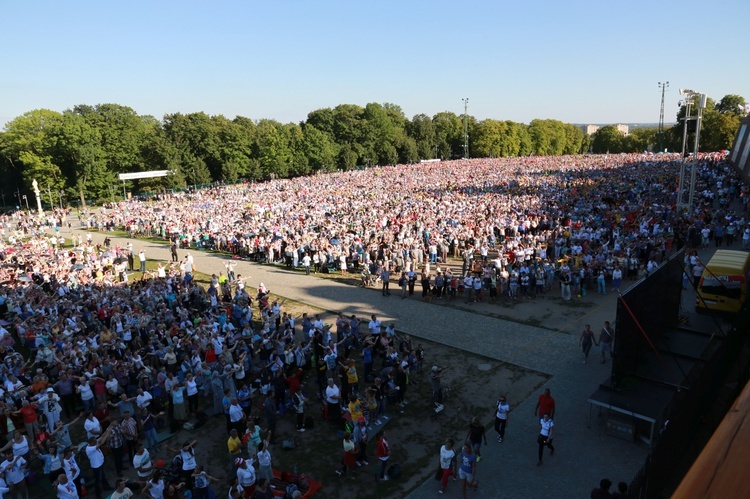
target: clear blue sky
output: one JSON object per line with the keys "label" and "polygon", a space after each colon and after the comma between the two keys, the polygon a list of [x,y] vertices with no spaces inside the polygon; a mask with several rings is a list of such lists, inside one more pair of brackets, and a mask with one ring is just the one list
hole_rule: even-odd
{"label": "clear blue sky", "polygon": [[203,111],[211,115],[244,116],[252,119],[271,118],[284,122],[304,120],[310,110],[346,103],[390,102],[400,105],[408,117],[448,110],[461,114],[463,97],[469,97],[469,113],[479,119],[492,118],[528,122],[535,118],[551,118],[573,123],[657,122],[661,95],[656,82],[667,80],[666,121],[674,121],[681,87],[703,92],[717,100],[731,92],[750,100],[750,65],[747,60],[750,0],[681,1],[637,0],[502,1],[384,0],[377,1],[303,0],[116,1],[4,0],[0,5],[0,125],[29,110],[43,108],[62,111],[78,104],[118,103],[161,119],[165,113]]}

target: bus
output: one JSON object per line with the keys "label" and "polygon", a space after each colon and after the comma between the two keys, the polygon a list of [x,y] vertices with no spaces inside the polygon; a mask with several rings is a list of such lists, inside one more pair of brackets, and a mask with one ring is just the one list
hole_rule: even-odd
{"label": "bus", "polygon": [[696,311],[700,313],[712,311],[735,313],[740,311],[747,297],[747,288],[750,277],[750,253],[742,251],[724,250],[717,250],[707,265],[699,282],[696,299]]}

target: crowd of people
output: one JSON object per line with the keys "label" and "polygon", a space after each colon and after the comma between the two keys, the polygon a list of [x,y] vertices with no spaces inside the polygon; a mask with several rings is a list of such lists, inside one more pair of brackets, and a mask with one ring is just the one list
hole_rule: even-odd
{"label": "crowd of people", "polygon": [[[181,248],[221,250],[258,261],[282,263],[290,267],[304,267],[310,272],[365,272],[379,278],[383,286],[400,280],[412,295],[415,282],[421,283],[425,298],[452,296],[466,289],[468,293],[520,299],[548,291],[556,277],[570,283],[562,288],[565,300],[588,291],[602,293],[616,289],[622,279],[643,276],[674,249],[688,243],[700,245],[702,233],[708,230],[712,239],[731,241],[739,238],[750,248],[748,186],[741,182],[721,152],[701,155],[697,171],[694,208],[686,213],[677,207],[680,158],[675,155],[608,155],[482,159],[381,168],[161,195],[149,202],[120,202],[101,212],[81,215],[81,221],[89,227],[124,229],[133,235],[149,235],[170,238]],[[449,256],[464,260],[460,275],[446,274],[444,264]],[[465,281],[468,274],[479,281]]]}
{"label": "crowd of people", "polygon": [[[315,317],[291,317],[260,282],[253,297],[231,261],[205,287],[195,282],[192,252],[210,248],[261,261],[307,267],[311,272],[365,270],[381,278],[384,296],[390,295],[389,282],[398,282],[403,298],[412,295],[419,276],[424,297],[519,297],[548,292],[558,280],[563,299],[594,289],[601,293],[658,265],[675,247],[705,243],[704,229],[716,241],[750,238],[747,220],[749,188],[736,177],[721,153],[701,156],[695,209],[685,214],[677,210],[676,172],[680,162],[672,155],[631,155],[481,160],[391,167],[168,194],[149,201],[124,201],[95,213],[79,213],[80,224],[102,230],[121,228],[133,235],[153,235],[172,240],[172,262],[148,271],[146,252],[80,237],[67,240],[59,231],[73,216],[59,212],[45,221],[18,213],[1,218],[5,240],[1,246],[0,346],[4,416],[0,420],[8,445],[1,475],[11,494],[24,497],[29,467],[38,462],[63,499],[82,495],[80,459],[88,460],[97,499],[110,484],[103,471],[105,447],[117,473],[115,499],[127,496],[123,472],[126,455],[145,493],[156,499],[179,496],[187,488],[200,497],[215,480],[196,463],[194,441],[172,449],[161,449],[156,431],[199,425],[212,415],[225,419],[231,481],[230,497],[269,497],[271,450],[277,441],[276,421],[284,411],[296,414],[296,430],[306,431],[304,384],[308,379],[331,421],[345,426],[341,475],[367,464],[369,432],[388,417],[386,407],[404,407],[410,381],[422,368],[423,350],[408,337],[400,338],[373,315],[370,321],[339,315],[334,328]],[[471,429],[462,453],[464,486],[471,487],[480,455]],[[375,437],[380,479],[387,480],[390,450],[384,430]],[[430,370],[435,412],[442,410],[439,366]],[[540,415],[539,463],[545,446],[551,448],[551,425]],[[71,442],[70,427],[82,420],[86,440],[78,447]],[[498,406],[497,439],[503,439],[508,411]],[[449,256],[464,260],[460,276],[445,265]],[[157,467],[156,455],[172,456]],[[44,233],[49,221],[55,234]],[[176,253],[188,249],[182,261]]]}

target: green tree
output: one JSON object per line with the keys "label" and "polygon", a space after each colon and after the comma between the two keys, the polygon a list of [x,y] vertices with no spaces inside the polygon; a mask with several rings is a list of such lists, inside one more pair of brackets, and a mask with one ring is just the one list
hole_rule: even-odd
{"label": "green tree", "polygon": [[283,126],[291,156],[291,162],[289,176],[299,176],[309,174],[310,172],[309,160],[305,153],[305,149],[304,134],[301,127],[298,124],[290,123]]}
{"label": "green tree", "polygon": [[75,106],[72,111],[66,111],[66,114],[80,115],[88,124],[96,129],[99,133],[107,169],[114,173],[132,172],[140,170],[140,162],[141,156],[140,149],[147,131],[147,122],[150,117],[140,117],[132,108],[116,104],[100,104],[95,106],[83,105]]}
{"label": "green tree", "polygon": [[533,146],[533,153],[539,155],[558,155],[563,154],[568,143],[568,137],[565,124],[557,120],[545,120],[535,119],[529,125],[528,130]]}
{"label": "green tree", "polygon": [[398,143],[396,147],[398,155],[398,161],[403,164],[410,164],[418,162],[420,158],[417,143],[414,138],[402,133],[397,141]]}
{"label": "green tree", "polygon": [[36,179],[42,185],[47,185],[56,190],[65,186],[65,179],[55,156],[55,143],[53,139],[62,122],[62,114],[44,109],[40,109],[25,113],[8,123],[3,134],[2,149],[2,154],[8,164],[21,178],[27,189],[31,186],[32,181]]}
{"label": "green tree", "polygon": [[[67,184],[74,189],[81,201],[85,207],[87,198],[98,201],[111,198],[111,188],[117,184],[116,173],[108,167],[109,154],[104,145],[101,128],[81,115],[66,111],[63,115],[60,125],[55,132],[56,151],[60,164],[64,165],[65,173],[68,178]],[[120,146],[111,144],[114,149]]]}
{"label": "green tree", "polygon": [[583,152],[583,147],[585,134],[581,128],[571,124],[563,124],[566,141],[563,150],[563,154],[569,155],[572,154],[579,154]]}
{"label": "green tree", "polygon": [[637,127],[632,129],[627,137],[624,138],[623,143],[623,148],[624,152],[641,152],[646,151],[657,145],[658,137],[658,128]]}
{"label": "green tree", "polygon": [[455,150],[459,155],[462,151],[463,137],[463,127],[460,118],[454,113],[445,110],[434,115],[432,120],[434,125],[436,145],[437,145],[439,157],[446,159],[451,159]]}
{"label": "green tree", "polygon": [[744,109],[747,104],[743,96],[733,94],[729,94],[724,96],[716,106],[716,109],[719,113],[727,115],[733,115],[737,117],[743,117],[747,114]]}
{"label": "green tree", "polygon": [[350,144],[344,144],[340,149],[338,157],[338,162],[342,169],[347,170],[353,169],[357,166],[358,154],[353,148]]}
{"label": "green tree", "polygon": [[141,149],[141,162],[143,171],[156,170],[168,170],[172,173],[165,177],[138,180],[138,188],[149,191],[158,191],[164,189],[178,189],[184,187],[185,179],[182,169],[180,153],[176,146],[168,140],[159,122],[149,125]]}
{"label": "green tree", "polygon": [[319,131],[327,135],[331,138],[336,137],[336,128],[335,123],[337,118],[336,113],[330,108],[322,108],[308,113],[306,124],[312,125]]}
{"label": "green tree", "polygon": [[608,125],[598,129],[592,136],[592,147],[594,153],[619,153],[624,151],[624,141],[625,137],[623,132],[619,131],[615,125]]}
{"label": "green tree", "polygon": [[512,145],[509,140],[508,126],[506,122],[489,119],[486,119],[475,126],[470,138],[472,146],[471,148],[472,156],[477,157],[496,157],[515,156],[518,150],[513,150]]}
{"label": "green tree", "polygon": [[337,148],[329,136],[325,133],[319,130],[314,126],[310,124],[305,124],[302,129],[303,131],[303,150],[313,172],[326,172],[335,170],[337,152]]}
{"label": "green tree", "polygon": [[714,109],[704,109],[699,147],[701,151],[718,151],[731,148],[736,134],[740,124],[740,117],[732,112],[721,113]]}
{"label": "green tree", "polygon": [[291,171],[293,156],[288,137],[282,125],[278,122],[274,120],[260,120],[257,125],[257,145],[259,153],[260,171],[263,178],[284,178],[288,176]]}
{"label": "green tree", "polygon": [[414,116],[412,120],[407,124],[406,128],[408,136],[414,140],[418,158],[421,159],[427,159],[436,157],[436,139],[435,128],[431,118],[424,114],[419,114]]}
{"label": "green tree", "polygon": [[214,179],[221,179],[221,163],[217,145],[217,134],[211,119],[204,113],[194,113],[186,115],[179,113],[165,115],[163,125],[166,136],[172,141],[179,153],[182,174],[189,185],[201,185],[210,183]]}

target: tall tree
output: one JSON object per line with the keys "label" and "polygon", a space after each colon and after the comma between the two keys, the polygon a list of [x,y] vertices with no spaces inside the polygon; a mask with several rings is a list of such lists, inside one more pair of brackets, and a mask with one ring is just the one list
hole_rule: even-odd
{"label": "tall tree", "polygon": [[617,129],[616,125],[608,125],[598,129],[592,136],[592,145],[594,153],[619,153],[624,151],[624,133]]}
{"label": "tall tree", "polygon": [[321,172],[334,171],[336,163],[337,150],[336,146],[327,134],[319,130],[311,124],[305,124],[303,127],[303,146],[304,152],[309,162],[309,165],[313,172]]}
{"label": "tall tree", "polygon": [[25,113],[8,123],[3,134],[2,154],[11,168],[20,175],[27,189],[31,186],[32,180],[37,179],[41,186],[47,184],[54,189],[58,189],[64,186],[64,177],[55,157],[55,143],[53,139],[62,123],[62,114],[44,109],[40,109]]}
{"label": "tall tree", "polygon": [[[71,186],[76,192],[80,199],[83,207],[87,205],[87,197],[98,201],[111,198],[112,187],[118,184],[115,172],[107,166],[111,151],[106,150],[105,143],[102,137],[102,127],[94,124],[83,116],[72,112],[65,112],[60,125],[55,132],[55,144],[60,163],[65,165],[65,172],[68,179],[67,185]],[[119,145],[109,144],[113,149],[117,149]]]}
{"label": "tall tree", "polygon": [[414,140],[418,157],[421,159],[435,158],[437,155],[437,149],[435,129],[431,118],[424,114],[419,114],[414,116],[406,128],[408,135]]}
{"label": "tall tree", "polygon": [[735,94],[728,94],[723,97],[716,106],[716,110],[720,113],[723,114],[733,115],[739,117],[744,117],[747,113],[744,107],[748,104],[743,97]]}
{"label": "tall tree", "polygon": [[132,108],[116,104],[100,104],[95,106],[81,105],[76,106],[69,113],[81,116],[88,124],[98,130],[108,169],[115,173],[136,171],[140,169],[140,148],[146,134],[147,128],[146,124],[149,117],[140,117]]}
{"label": "tall tree", "polygon": [[461,151],[463,131],[463,127],[460,118],[454,113],[447,111],[437,113],[432,118],[435,131],[436,143],[440,157],[446,159],[451,159],[453,155],[453,151]]}

